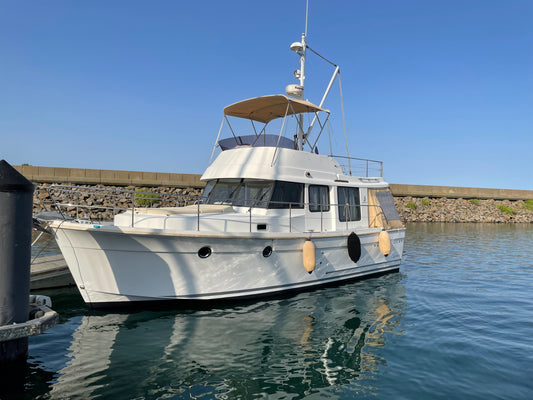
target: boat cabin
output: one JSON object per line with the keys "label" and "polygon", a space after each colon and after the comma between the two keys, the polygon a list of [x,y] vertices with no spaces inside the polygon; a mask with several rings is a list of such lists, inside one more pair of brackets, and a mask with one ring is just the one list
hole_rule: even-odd
{"label": "boat cabin", "polygon": [[[206,204],[231,206],[238,210],[264,216],[280,215],[280,229],[288,229],[281,221],[290,213],[291,225],[289,230],[316,231],[332,231],[357,227],[369,227],[398,225],[399,219],[387,185],[382,178],[381,162],[348,158],[348,162],[361,161],[365,162],[364,175],[360,177],[351,176],[351,164],[347,175],[340,163],[332,156],[318,155],[317,142],[329,118],[329,112],[309,102],[290,98],[282,94],[249,99],[224,108],[224,118],[230,129],[232,136],[219,141],[220,131],[215,144],[223,151],[201,177],[207,184],[201,201]],[[249,119],[255,135],[237,135],[227,117]],[[283,135],[289,116],[297,120],[294,139]],[[276,135],[266,133],[269,122],[282,118],[280,133]],[[304,131],[301,114],[314,114],[313,121]],[[369,177],[369,162],[377,165],[378,176]],[[314,143],[309,140],[315,122],[320,128]],[[255,224],[257,230],[270,230],[267,223]],[[383,216],[382,203],[387,205],[387,215]],[[261,129],[257,129],[256,123],[265,124]]]}
{"label": "boat cabin", "polygon": [[[180,208],[150,209],[136,209],[134,221],[135,226],[162,229],[207,231],[214,232],[333,232],[380,228],[389,228],[401,226],[388,185],[382,178],[381,162],[343,157],[349,166],[342,166],[335,156],[318,154],[316,138],[314,143],[310,143],[310,134],[315,123],[320,127],[318,137],[322,133],[329,117],[329,112],[309,102],[290,98],[281,94],[249,99],[224,108],[224,119],[231,133],[229,138],[220,139],[220,130],[214,147],[222,150],[200,178],[207,183],[199,204]],[[237,135],[227,117],[233,117],[250,120],[253,134]],[[281,128],[278,136],[267,132],[267,125],[276,119],[281,121]],[[131,214],[125,213],[115,216],[115,225],[132,224]],[[296,120],[296,131],[292,139],[286,135],[289,116]],[[362,174],[356,177],[351,174],[355,162],[363,163]],[[313,121],[304,131],[302,114],[313,114]],[[369,164],[375,166],[376,176],[370,176]],[[262,123],[263,127],[258,130],[257,123]]]}

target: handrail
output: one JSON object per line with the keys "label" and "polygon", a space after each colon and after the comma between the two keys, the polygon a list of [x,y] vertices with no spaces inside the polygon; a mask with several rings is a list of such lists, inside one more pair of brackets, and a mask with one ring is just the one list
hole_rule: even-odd
{"label": "handrail", "polygon": [[[383,163],[382,161],[367,159],[352,157],[343,156],[335,155],[330,155],[330,157],[335,158],[347,159],[349,161],[351,160],[355,161],[364,162],[365,166],[364,168],[365,172],[365,177],[370,177],[369,172],[374,168],[379,171],[379,177],[383,177]],[[341,164],[344,174],[351,176],[352,172],[353,165],[350,166],[348,170],[346,170],[346,166]],[[371,166],[375,164],[378,164],[373,168]]]}
{"label": "handrail", "polygon": [[[152,200],[152,208],[182,207],[188,205],[197,205],[196,218],[196,229],[200,232],[201,210],[201,204],[205,204],[202,197],[182,194],[174,194],[150,192],[143,192],[121,189],[99,188],[63,185],[52,185],[50,186],[37,186],[36,194],[42,204],[46,205],[44,196],[39,196],[40,191],[45,191],[49,198],[49,206],[55,208],[61,215],[63,219],[69,219],[69,215],[73,220],[94,222],[112,218],[117,214],[124,211],[130,211],[132,215],[131,226],[134,227],[135,223],[136,202],[147,200]],[[325,222],[333,218],[338,227],[343,221],[346,225],[346,231],[350,228],[350,223],[362,221],[351,221],[350,205],[346,204],[290,202],[269,201],[263,203],[278,204],[284,204],[287,208],[273,208],[277,210],[287,210],[288,218],[287,230],[292,233],[294,226],[294,218],[301,217],[306,214],[311,206],[315,210],[320,209],[320,213],[316,212],[316,216],[320,218],[320,232],[324,232]],[[230,201],[226,203],[235,207],[246,207],[248,215],[248,231],[252,232],[253,221],[265,222],[261,215],[252,214],[253,209],[262,209],[255,200],[239,200],[238,206]],[[355,206],[361,210],[365,208],[376,207],[380,209],[375,213],[380,215],[383,211],[379,205],[362,204]],[[99,193],[101,197],[98,204],[94,204],[94,200],[88,192],[94,192]],[[339,220],[340,207],[346,207],[344,211],[346,217],[344,221]],[[313,218],[314,212],[310,212],[310,221],[314,221],[318,225],[317,217]],[[78,201],[74,204],[68,199],[74,198]],[[335,211],[331,214],[326,214],[328,209]],[[87,204],[82,204],[81,199],[85,200]],[[98,210],[105,210],[102,212],[94,213]],[[366,219],[370,213],[366,212]],[[108,201],[113,197],[113,202]],[[159,195],[156,199],[153,195]],[[301,232],[305,232],[306,226]],[[281,219],[286,218],[280,215]],[[358,214],[362,216],[362,211]]]}
{"label": "handrail", "polygon": [[[110,188],[105,188],[69,185],[52,185],[44,186],[40,185],[36,187],[35,194],[43,208],[47,211],[53,209],[59,213],[63,219],[78,219],[85,218],[89,220],[95,219],[91,215],[85,216],[86,212],[82,213],[80,209],[91,210],[103,210],[110,211],[107,216],[101,215],[101,221],[104,217],[110,219],[115,215],[123,211],[131,211],[134,217],[136,207],[145,205],[152,207],[159,202],[163,202],[166,207],[171,206],[181,206],[193,204],[200,196],[179,194]],[[132,216],[132,227],[135,222]],[[79,199],[82,194],[83,201]],[[122,205],[117,205],[118,200]],[[40,195],[43,191],[46,195]],[[112,205],[108,202],[112,199]],[[48,203],[44,202],[48,198]]]}

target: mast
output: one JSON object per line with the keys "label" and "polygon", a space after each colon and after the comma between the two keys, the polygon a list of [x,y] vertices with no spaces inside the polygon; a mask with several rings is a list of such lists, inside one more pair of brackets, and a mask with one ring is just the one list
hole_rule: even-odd
{"label": "mast", "polygon": [[[286,93],[290,96],[300,100],[304,100],[305,84],[305,71],[306,51],[308,49],[315,54],[333,66],[335,69],[321,101],[319,106],[321,108],[328,95],[334,81],[337,76],[339,77],[339,88],[341,96],[341,103],[344,129],[347,155],[349,164],[350,173],[351,175],[351,169],[348,146],[346,127],[342,94],[342,89],[340,79],[340,67],[318,53],[307,45],[306,41],[308,21],[308,0],[306,2],[306,10],[305,31],[301,37],[301,41],[292,43],[290,49],[295,52],[300,56],[300,68],[294,71],[295,78],[299,80],[299,84],[291,84],[286,86]],[[302,150],[309,134],[317,119],[317,114],[313,119],[308,128],[307,132],[304,132],[303,121],[303,114],[297,115],[298,131],[295,137],[297,149]],[[314,146],[311,147],[312,151]]]}
{"label": "mast", "polygon": [[[300,76],[299,78],[301,89],[302,87],[300,99],[304,100],[305,82],[305,64],[306,42],[306,33],[302,33],[302,38],[301,40],[302,48],[300,56]],[[298,118],[298,133],[297,138],[298,150],[303,150],[304,139],[303,118],[303,114],[300,114]],[[306,27],[307,25],[307,17],[306,19]]]}
{"label": "mast", "polygon": [[[306,3],[306,11],[305,30],[301,37],[301,41],[292,43],[290,49],[295,52],[300,56],[300,69],[295,70],[294,73],[295,78],[299,80],[299,85],[287,85],[286,89],[286,93],[290,96],[300,100],[304,100],[305,76],[305,63],[307,44],[306,46],[306,41],[308,18],[308,0]],[[303,115],[301,114],[297,117],[298,125],[298,132],[296,136],[297,148],[299,150],[303,150],[303,146],[305,138],[305,133],[303,127]]]}

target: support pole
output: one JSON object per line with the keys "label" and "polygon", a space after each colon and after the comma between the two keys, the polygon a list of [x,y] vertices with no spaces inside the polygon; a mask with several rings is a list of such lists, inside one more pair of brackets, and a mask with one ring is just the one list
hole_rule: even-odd
{"label": "support pole", "polygon": [[[0,326],[10,325],[27,322],[29,317],[30,272],[31,254],[32,217],[33,196],[34,185],[4,160],[0,160]],[[28,339],[26,337],[8,341],[0,342],[0,367],[26,361],[28,350]]]}

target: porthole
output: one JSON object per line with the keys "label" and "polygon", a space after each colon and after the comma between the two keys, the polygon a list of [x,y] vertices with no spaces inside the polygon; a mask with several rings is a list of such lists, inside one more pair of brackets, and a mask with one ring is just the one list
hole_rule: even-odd
{"label": "porthole", "polygon": [[198,256],[201,258],[206,258],[210,256],[212,252],[212,250],[210,247],[206,246],[201,248],[198,251]]}
{"label": "porthole", "polygon": [[263,249],[262,253],[263,257],[268,257],[272,254],[273,250],[271,246],[267,246]]}

